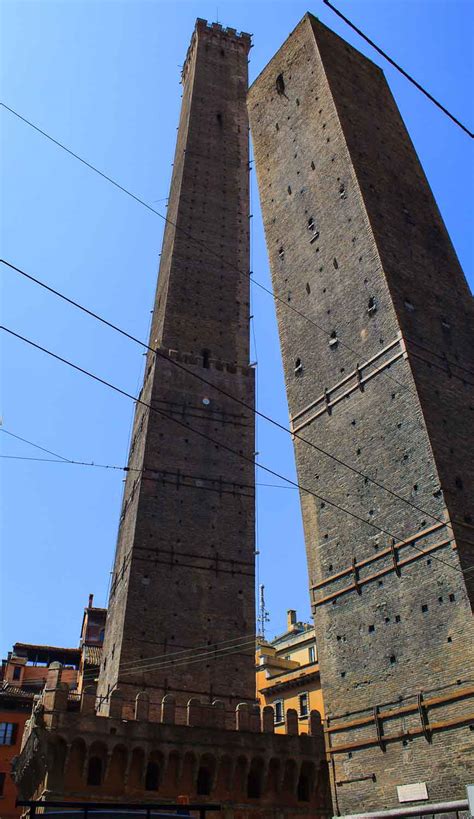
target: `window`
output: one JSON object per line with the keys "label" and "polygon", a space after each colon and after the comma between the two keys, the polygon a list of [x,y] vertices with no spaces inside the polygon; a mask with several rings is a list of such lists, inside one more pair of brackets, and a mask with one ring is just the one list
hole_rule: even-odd
{"label": "window", "polygon": [[0,772],[0,796],[3,796],[4,794],[4,789],[6,774],[2,772]]}
{"label": "window", "polygon": [[308,693],[306,692],[299,695],[299,717],[308,717],[309,700]]}
{"label": "window", "polygon": [[274,718],[276,724],[280,723],[284,721],[284,704],[283,700],[278,700],[273,703],[274,709]]}
{"label": "window", "polygon": [[13,670],[13,680],[19,680],[21,676],[21,668],[20,666],[16,666]]}
{"label": "window", "polygon": [[285,85],[282,72],[276,78],[276,82],[275,82],[277,93],[280,95],[284,95],[285,89]]}
{"label": "window", "polygon": [[0,745],[14,745],[16,737],[16,723],[10,723],[2,722],[0,725]]}
{"label": "window", "polygon": [[308,655],[309,663],[313,663],[316,662],[316,655],[315,646],[310,646],[308,650]]}

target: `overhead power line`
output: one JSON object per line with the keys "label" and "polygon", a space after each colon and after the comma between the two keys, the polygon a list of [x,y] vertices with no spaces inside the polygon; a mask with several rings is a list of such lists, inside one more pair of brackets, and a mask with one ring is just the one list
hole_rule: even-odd
{"label": "overhead power line", "polygon": [[471,138],[474,138],[474,133],[464,125],[442,104],[419,83],[384,51],[378,46],[348,18],[341,12],[328,0],[323,0],[323,3],[328,7],[352,29],[361,37],[385,59],[423,94]]}
{"label": "overhead power line", "polygon": [[235,645],[214,649],[207,647],[208,650],[198,654],[193,654],[168,660],[165,659],[160,662],[145,663],[144,665],[132,665],[123,669],[120,666],[118,674],[120,678],[127,675],[134,675],[138,673],[154,671],[161,671],[186,665],[196,662],[201,662],[213,659],[214,657],[221,658],[230,654],[238,653],[242,653],[242,649],[249,649],[256,645],[256,636]]}
{"label": "overhead power line", "polygon": [[[244,271],[224,258],[221,254],[211,248],[204,242],[194,236],[182,226],[178,225],[114,179],[83,158],[12,108],[4,103],[0,102],[3,107],[26,124],[93,171],[154,214],[180,232],[196,245],[205,249],[214,256],[226,267],[249,279],[251,283],[269,295],[285,307],[309,323],[329,338],[333,331],[323,327],[286,300],[282,298],[253,277],[251,271]],[[415,391],[383,369],[382,376],[388,378],[402,388],[416,395]],[[356,358],[361,359],[361,353],[354,349],[341,338],[338,338],[340,346],[350,351]]]}
{"label": "overhead power line", "polygon": [[192,376],[216,391],[224,395],[282,431],[290,435],[341,466],[345,468],[419,512],[438,522],[443,523],[452,529],[449,523],[432,513],[428,512],[412,501],[402,496],[366,473],[304,437],[265,413],[210,381],[198,373],[189,369],[184,365],[174,359],[170,359],[165,353],[158,348],[152,347],[101,316],[97,313],[87,308],[18,267],[0,258],[2,263],[21,275],[32,281],[61,299],[152,353],[157,356],[171,362],[174,366]]}
{"label": "overhead power line", "polygon": [[[107,387],[171,421],[182,428],[193,433],[223,450],[255,466],[265,472],[296,487],[301,491],[311,495],[366,525],[394,539],[395,542],[404,540],[404,538],[373,522],[367,520],[314,491],[266,466],[221,442],[217,441],[212,437],[181,420],[169,415],[162,410],[136,397],[124,390],[51,351],[27,338],[4,326],[0,326],[0,328],[12,336],[33,347]],[[429,555],[433,558],[459,573],[464,574],[463,570],[437,556]],[[428,553],[411,542],[409,546],[422,554]]]}

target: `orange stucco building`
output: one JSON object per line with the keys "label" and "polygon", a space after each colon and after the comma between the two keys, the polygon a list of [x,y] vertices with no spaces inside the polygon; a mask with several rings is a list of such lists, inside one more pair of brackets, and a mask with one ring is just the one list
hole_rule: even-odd
{"label": "orange stucco building", "polygon": [[20,816],[20,810],[15,807],[17,790],[11,776],[11,760],[20,753],[25,723],[31,714],[34,697],[42,692],[46,681],[48,667],[53,661],[62,665],[62,682],[67,684],[71,706],[76,702],[79,708],[79,697],[83,687],[93,680],[98,671],[105,619],[106,609],[93,607],[93,596],[90,594],[88,606],[84,610],[79,648],[66,648],[17,642],[2,663],[0,676],[0,819],[12,819]]}
{"label": "orange stucco building", "polygon": [[288,610],[287,615],[287,631],[268,642],[261,640],[257,649],[256,662],[256,676],[257,698],[262,706],[270,705],[274,708],[275,718],[275,732],[284,734],[286,730],[285,714],[289,709],[294,709],[298,712],[299,733],[307,733],[307,725],[310,713],[316,709],[324,720],[324,711],[314,627],[310,624],[299,621],[295,610]]}

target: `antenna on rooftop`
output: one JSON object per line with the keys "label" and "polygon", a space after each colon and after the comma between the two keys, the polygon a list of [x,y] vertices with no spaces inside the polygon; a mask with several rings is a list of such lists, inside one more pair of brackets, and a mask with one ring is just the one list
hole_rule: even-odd
{"label": "antenna on rooftop", "polygon": [[259,626],[258,633],[261,638],[265,640],[265,626],[270,620],[269,612],[267,611],[265,606],[264,585],[260,583],[259,590],[259,614],[257,619]]}

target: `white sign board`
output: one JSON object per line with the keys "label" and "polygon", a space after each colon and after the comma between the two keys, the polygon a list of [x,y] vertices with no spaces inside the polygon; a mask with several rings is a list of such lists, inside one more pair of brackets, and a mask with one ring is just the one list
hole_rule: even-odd
{"label": "white sign board", "polygon": [[398,798],[399,802],[410,802],[414,801],[427,800],[428,798],[426,783],[415,783],[411,784],[397,786]]}
{"label": "white sign board", "polygon": [[474,817],[474,784],[472,785],[468,785],[466,786],[468,802],[469,804],[469,809],[471,817]]}

